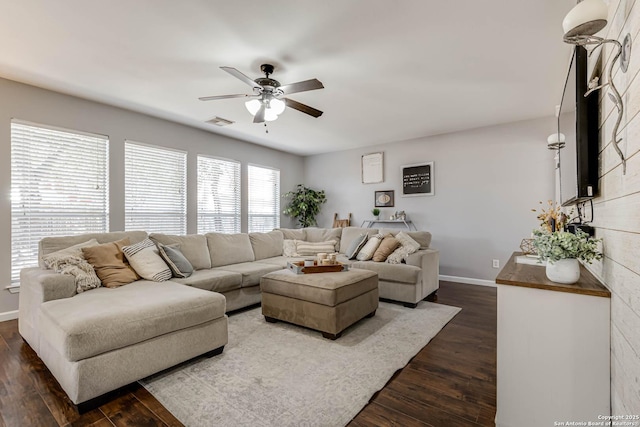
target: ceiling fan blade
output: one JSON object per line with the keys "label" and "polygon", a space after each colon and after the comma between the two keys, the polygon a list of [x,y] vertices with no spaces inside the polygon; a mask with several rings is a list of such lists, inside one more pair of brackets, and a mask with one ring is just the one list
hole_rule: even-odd
{"label": "ceiling fan blade", "polygon": [[320,89],[324,88],[323,84],[319,80],[315,79],[308,80],[280,86],[279,90],[280,89],[287,95],[300,92]]}
{"label": "ceiling fan blade", "polygon": [[217,100],[222,99],[239,98],[252,96],[253,95],[243,94],[234,94],[233,95],[229,95],[211,96],[197,98],[200,100],[203,101]]}
{"label": "ceiling fan blade", "polygon": [[323,112],[307,105],[301,103],[288,98],[284,98],[287,107],[295,109],[304,113],[312,116],[316,118],[322,116]]}
{"label": "ceiling fan blade", "polygon": [[225,71],[254,88],[257,88],[262,89],[262,86],[258,84],[253,80],[238,70],[232,67],[224,66],[221,67],[221,69]]}
{"label": "ceiling fan blade", "polygon": [[265,104],[262,104],[261,106],[254,117],[253,123],[262,123],[266,120],[264,119],[265,113]]}

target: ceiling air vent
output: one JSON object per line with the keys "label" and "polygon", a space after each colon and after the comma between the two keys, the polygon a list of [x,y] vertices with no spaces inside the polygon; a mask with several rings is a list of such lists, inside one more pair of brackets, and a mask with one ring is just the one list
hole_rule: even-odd
{"label": "ceiling air vent", "polygon": [[233,121],[216,116],[216,117],[213,118],[205,122],[218,126],[225,126],[230,125],[234,123]]}

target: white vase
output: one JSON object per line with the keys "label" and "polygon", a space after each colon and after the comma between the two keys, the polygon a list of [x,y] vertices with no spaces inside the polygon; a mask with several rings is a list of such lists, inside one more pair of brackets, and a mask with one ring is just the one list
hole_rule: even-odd
{"label": "white vase", "polygon": [[554,262],[548,261],[546,268],[546,275],[548,279],[554,282],[564,284],[572,284],[577,282],[580,278],[580,265],[577,259],[573,258],[568,258],[566,259],[562,259]]}

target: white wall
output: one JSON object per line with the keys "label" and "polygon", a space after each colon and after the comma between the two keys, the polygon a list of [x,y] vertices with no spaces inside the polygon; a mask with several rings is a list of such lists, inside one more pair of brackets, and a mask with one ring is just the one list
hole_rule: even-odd
{"label": "white wall", "polygon": [[[354,214],[354,224],[359,226],[364,219],[371,219],[375,190],[395,190],[395,208],[382,208],[383,217],[387,217],[397,210],[404,210],[419,230],[429,230],[433,235],[432,246],[440,250],[440,274],[445,275],[493,281],[499,270],[492,268],[492,259],[499,259],[501,267],[519,246],[522,238],[529,237],[532,229],[539,226],[531,209],[538,207],[538,201],[552,199],[554,194],[554,152],[546,149],[547,136],[556,130],[555,118],[532,120],[414,140],[387,144],[365,149],[310,156],[305,159],[305,184],[315,189],[325,189],[329,201],[323,206],[319,219],[319,226],[331,226],[335,211],[344,219],[350,211]],[[401,166],[424,161],[434,161],[435,196],[402,198]],[[378,151],[384,151],[384,184],[361,184],[360,155]]]}
{"label": "white wall", "polygon": [[[628,32],[633,38],[631,58],[628,71],[624,74],[615,66],[614,81],[623,98],[625,110],[618,134],[622,141],[620,145],[628,160],[626,174],[622,173],[621,162],[611,143],[611,134],[617,115],[611,101],[601,92],[600,177],[600,196],[594,200],[594,210],[596,237],[603,238],[604,259],[589,267],[605,284],[611,291],[611,373],[612,413],[616,415],[640,415],[640,203],[640,37],[640,2],[633,0],[610,0],[609,5],[609,24],[606,37],[622,41]],[[608,47],[605,52],[607,62],[611,60],[612,49]]]}
{"label": "white wall", "polygon": [[[287,192],[303,181],[303,159],[298,156],[195,129],[182,125],[122,109],[61,94],[7,80],[0,79],[0,321],[3,313],[18,309],[18,296],[3,289],[10,283],[10,257],[11,253],[10,234],[10,120],[14,118],[71,129],[107,135],[110,140],[110,230],[124,230],[124,140],[129,139],[141,142],[186,150],[188,154],[188,233],[196,233],[197,192],[196,183],[196,154],[206,154],[242,161],[242,186],[246,190],[246,165],[252,163],[281,169],[281,192]],[[243,231],[246,231],[246,191],[243,191]],[[281,226],[286,227],[293,225],[287,216],[281,216]]]}

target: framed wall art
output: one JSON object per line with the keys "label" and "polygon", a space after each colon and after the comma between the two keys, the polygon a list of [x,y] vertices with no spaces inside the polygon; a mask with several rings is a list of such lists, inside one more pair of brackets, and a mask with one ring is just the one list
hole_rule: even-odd
{"label": "framed wall art", "polygon": [[418,163],[401,166],[402,176],[402,183],[403,187],[402,192],[402,197],[417,196],[429,196],[434,195],[434,162],[426,162],[422,163]]}
{"label": "framed wall art", "polygon": [[390,190],[386,191],[374,191],[375,203],[374,207],[394,207],[394,190]]}
{"label": "framed wall art", "polygon": [[367,154],[362,156],[361,160],[362,182],[363,184],[378,183],[383,183],[383,153],[381,152]]}

